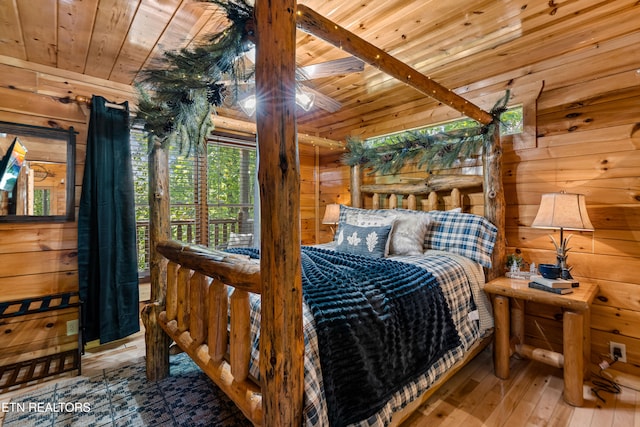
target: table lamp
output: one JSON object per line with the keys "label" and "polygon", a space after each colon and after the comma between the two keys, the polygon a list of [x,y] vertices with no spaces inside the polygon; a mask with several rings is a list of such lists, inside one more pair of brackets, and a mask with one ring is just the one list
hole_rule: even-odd
{"label": "table lamp", "polygon": [[560,229],[560,237],[559,242],[554,239],[553,235],[549,235],[556,248],[557,265],[562,269],[562,279],[572,279],[569,268],[566,263],[567,253],[570,249],[566,247],[572,235],[570,235],[565,239],[563,235],[563,230],[591,231],[595,230],[587,214],[585,198],[584,194],[578,194],[561,192],[555,193],[543,194],[541,200],[538,212],[531,226],[532,228]]}
{"label": "table lamp", "polygon": [[326,207],[324,216],[321,224],[327,224],[331,225],[330,229],[331,229],[333,235],[335,235],[335,231],[334,226],[339,222],[340,206],[339,204],[328,204]]}

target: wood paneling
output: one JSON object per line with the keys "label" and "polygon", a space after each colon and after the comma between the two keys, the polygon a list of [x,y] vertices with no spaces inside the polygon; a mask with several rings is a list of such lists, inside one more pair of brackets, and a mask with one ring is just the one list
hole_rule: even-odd
{"label": "wood paneling", "polygon": [[102,0],[98,8],[91,40],[89,51],[84,64],[84,73],[103,79],[108,79],[119,56],[120,49],[126,40],[128,30],[133,20],[140,1],[118,0]]}
{"label": "wood paneling", "polygon": [[38,7],[33,7],[33,4],[28,0],[17,0],[16,3],[19,14],[22,34],[27,54],[26,60],[37,63],[54,66],[57,61],[57,25],[56,20],[50,18],[56,16],[57,0],[43,0],[38,3]]}

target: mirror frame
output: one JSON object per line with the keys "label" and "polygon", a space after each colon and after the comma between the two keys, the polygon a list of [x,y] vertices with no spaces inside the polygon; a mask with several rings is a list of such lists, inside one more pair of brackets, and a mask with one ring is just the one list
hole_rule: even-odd
{"label": "mirror frame", "polygon": [[18,222],[30,223],[35,222],[71,222],[75,220],[75,199],[76,135],[77,133],[72,126],[68,130],[57,128],[50,128],[38,126],[0,121],[0,132],[12,133],[18,136],[22,135],[27,136],[52,139],[62,141],[66,143],[67,154],[66,187],[66,215],[60,215],[41,216],[17,215],[8,215],[0,216],[0,223],[9,222],[13,223]]}

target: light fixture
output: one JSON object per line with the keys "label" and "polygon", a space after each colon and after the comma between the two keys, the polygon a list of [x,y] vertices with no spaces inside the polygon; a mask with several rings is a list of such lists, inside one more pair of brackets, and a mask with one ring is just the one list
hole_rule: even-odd
{"label": "light fixture", "polygon": [[[315,94],[300,88],[296,88],[295,98],[296,104],[300,106],[303,110],[308,111],[313,107],[315,99]],[[239,105],[242,110],[247,116],[251,116],[255,113],[257,104],[257,100],[255,94],[250,94],[245,97],[239,101]]]}
{"label": "light fixture", "polygon": [[543,194],[541,200],[538,212],[531,226],[535,228],[560,229],[560,238],[558,243],[551,234],[550,236],[556,249],[557,264],[562,270],[562,278],[567,279],[571,279],[570,269],[566,263],[567,253],[569,249],[567,246],[568,242],[572,235],[570,235],[565,239],[563,235],[563,230],[593,231],[594,229],[587,212],[585,198],[584,194],[578,194],[561,192],[555,193]]}
{"label": "light fixture", "polygon": [[240,99],[239,105],[243,112],[248,116],[253,116],[256,110],[257,100],[255,95],[251,94],[245,98],[241,100]]}
{"label": "light fixture", "polygon": [[303,88],[298,87],[295,94],[296,102],[304,111],[309,111],[313,107],[315,99],[315,94],[302,89]]}
{"label": "light fixture", "polygon": [[331,225],[330,230],[331,228],[332,234],[335,234],[334,226],[339,222],[340,206],[339,204],[327,204],[324,216],[322,220],[322,224],[327,224]]}

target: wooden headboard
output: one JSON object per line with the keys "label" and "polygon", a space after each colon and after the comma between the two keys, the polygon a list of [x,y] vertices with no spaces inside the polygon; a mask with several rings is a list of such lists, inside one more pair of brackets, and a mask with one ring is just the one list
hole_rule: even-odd
{"label": "wooden headboard", "polygon": [[[445,204],[447,209],[460,208],[465,208],[464,198],[465,190],[473,190],[482,192],[483,177],[476,175],[431,175],[420,182],[385,184],[369,184],[361,185],[359,189],[362,206],[367,206],[366,199],[370,195],[372,208],[376,209],[384,207],[392,209],[399,207],[415,210],[420,206],[422,211],[441,210],[443,197],[448,197],[449,201]],[[382,202],[383,198],[387,200],[386,207]],[[400,198],[407,201],[404,203],[400,202]]]}
{"label": "wooden headboard", "polygon": [[[499,164],[488,160],[484,160],[483,175],[453,175],[449,174],[431,175],[422,180],[405,183],[375,184],[362,184],[362,172],[360,166],[351,166],[351,198],[353,207],[378,209],[383,208],[393,209],[398,208],[427,211],[460,208],[465,212],[484,216],[498,228],[498,234],[492,257],[492,268],[486,272],[488,281],[504,274],[503,265],[505,261],[504,220],[504,199],[501,180],[497,181],[495,176],[500,176]],[[470,195],[476,203],[472,204],[463,203]],[[475,195],[482,196],[482,202]]]}

